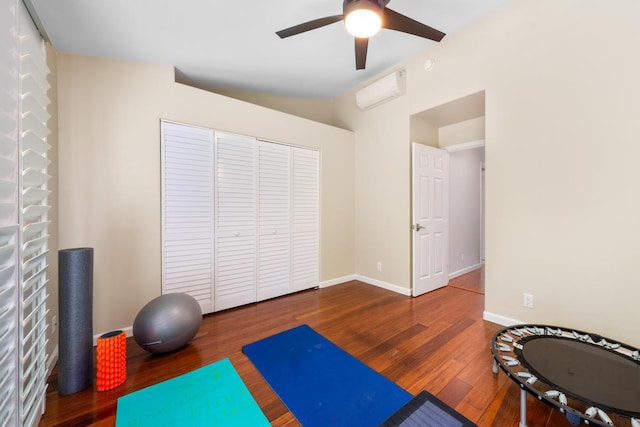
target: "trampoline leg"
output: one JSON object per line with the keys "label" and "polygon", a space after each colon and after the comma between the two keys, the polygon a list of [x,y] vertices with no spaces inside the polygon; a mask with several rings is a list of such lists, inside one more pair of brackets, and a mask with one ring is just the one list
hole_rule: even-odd
{"label": "trampoline leg", "polygon": [[498,372],[498,364],[496,360],[494,358],[493,362],[492,371],[495,374],[499,373]]}
{"label": "trampoline leg", "polygon": [[520,404],[521,402],[520,413],[520,422],[519,427],[527,427],[526,420],[526,391],[523,389],[521,389]]}

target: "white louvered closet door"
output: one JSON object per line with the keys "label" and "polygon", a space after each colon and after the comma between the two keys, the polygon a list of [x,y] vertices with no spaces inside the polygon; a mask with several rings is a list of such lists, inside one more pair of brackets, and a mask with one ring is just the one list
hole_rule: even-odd
{"label": "white louvered closet door", "polygon": [[17,346],[18,340],[18,300],[19,238],[20,230],[18,211],[19,201],[18,197],[19,137],[18,105],[19,71],[17,11],[15,0],[0,0],[0,426],[19,426],[18,402],[19,358]]}
{"label": "white louvered closet door", "polygon": [[257,139],[226,133],[216,132],[216,187],[217,193],[216,208],[216,267],[215,294],[216,310],[221,310],[257,301],[256,269],[257,197]]}
{"label": "white louvered closet door", "polygon": [[199,302],[204,313],[214,312],[213,284],[214,248],[214,226],[213,222],[214,208],[214,134],[212,130],[176,124],[162,121],[162,140],[163,234],[162,293],[186,293],[192,296]]}
{"label": "white louvered closet door", "polygon": [[293,291],[298,291],[319,286],[319,197],[320,193],[319,184],[319,151],[293,147],[292,152],[293,183],[292,206],[293,227],[292,246],[292,273]]}
{"label": "white louvered closet door", "polygon": [[279,144],[260,141],[258,163],[259,202],[258,227],[259,231],[258,242],[258,301],[280,296],[292,292],[291,279],[291,147]]}

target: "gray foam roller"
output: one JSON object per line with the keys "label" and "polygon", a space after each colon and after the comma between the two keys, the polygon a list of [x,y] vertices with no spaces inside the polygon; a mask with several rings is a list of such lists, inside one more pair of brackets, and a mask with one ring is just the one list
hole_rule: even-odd
{"label": "gray foam roller", "polygon": [[59,250],[59,350],[58,373],[58,389],[60,395],[68,395],[85,389],[93,383],[93,338],[92,315],[93,291],[93,248],[75,248]]}

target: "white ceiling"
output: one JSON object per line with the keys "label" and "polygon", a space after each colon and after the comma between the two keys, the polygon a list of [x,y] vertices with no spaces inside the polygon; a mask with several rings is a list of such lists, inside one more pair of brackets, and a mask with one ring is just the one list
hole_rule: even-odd
{"label": "white ceiling", "polygon": [[[175,65],[181,80],[206,88],[312,98],[333,98],[428,47],[435,42],[418,37],[384,29],[370,40],[366,70],[355,70],[353,37],[347,33],[341,22],[282,40],[275,31],[318,18],[342,13],[342,0],[45,0],[30,0],[54,48],[61,52],[145,62]],[[510,0],[391,0],[387,7],[450,35],[480,19]]]}

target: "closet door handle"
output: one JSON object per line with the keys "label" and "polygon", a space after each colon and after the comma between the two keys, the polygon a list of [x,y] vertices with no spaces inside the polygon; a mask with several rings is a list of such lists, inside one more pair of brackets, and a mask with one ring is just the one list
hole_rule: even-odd
{"label": "closet door handle", "polygon": [[416,224],[414,228],[415,228],[416,231],[421,231],[419,230],[426,228],[420,225],[421,224]]}

